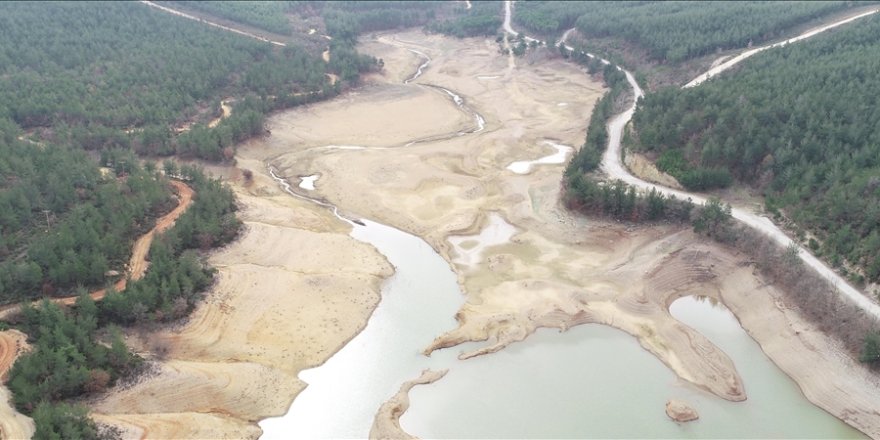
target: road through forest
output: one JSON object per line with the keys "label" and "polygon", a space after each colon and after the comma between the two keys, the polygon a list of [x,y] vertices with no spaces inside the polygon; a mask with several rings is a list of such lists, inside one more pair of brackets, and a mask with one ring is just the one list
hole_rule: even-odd
{"label": "road through forest", "polygon": [[[701,204],[707,202],[707,196],[673,189],[645,181],[630,173],[622,162],[621,144],[624,128],[631,119],[635,111],[637,100],[645,95],[631,73],[617,66],[625,74],[634,94],[633,104],[623,112],[615,116],[608,122],[609,144],[602,158],[601,169],[612,179],[619,179],[642,190],[654,188],[666,195],[684,199],[690,198],[694,203]],[[762,232],[783,247],[798,245],[799,255],[803,262],[813,269],[861,308],[876,319],[880,319],[880,306],[850,284],[832,269],[791,238],[769,219],[765,216],[740,207],[733,207],[732,216],[747,225]],[[686,84],[684,88],[697,86],[712,76],[719,74],[751,56],[764,50],[804,40],[825,31],[870,15],[876,13],[880,8],[869,11],[809,30],[793,38],[777,43],[751,49],[713,68]],[[512,2],[508,0],[505,4],[505,18],[503,28],[510,34],[519,35],[511,26]],[[566,32],[560,41],[562,44],[573,29]],[[524,37],[528,42],[534,38]],[[574,50],[572,47],[565,45],[567,49]]]}
{"label": "road through forest", "polygon": [[[138,280],[144,276],[149,264],[147,258],[152,242],[156,235],[168,230],[192,203],[194,192],[192,188],[184,183],[176,180],[169,181],[178,192],[179,201],[177,206],[171,211],[157,220],[156,225],[149,231],[140,237],[134,244],[128,266],[128,275],[116,282],[113,287],[118,292],[122,292],[125,288],[129,279]],[[18,303],[0,308],[0,319],[4,319],[20,309]],[[55,298],[51,300],[54,304],[73,305],[78,297],[78,295],[61,298]],[[91,291],[90,296],[95,300],[100,300],[107,294],[107,288]],[[35,306],[43,300],[31,303]]]}

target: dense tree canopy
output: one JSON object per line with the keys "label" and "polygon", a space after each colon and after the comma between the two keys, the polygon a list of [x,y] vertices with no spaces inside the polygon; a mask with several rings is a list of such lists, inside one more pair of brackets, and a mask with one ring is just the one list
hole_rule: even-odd
{"label": "dense tree canopy", "polygon": [[[634,118],[635,148],[661,155],[657,165],[675,174],[699,169],[722,170],[738,180],[764,190],[770,207],[783,207],[796,223],[816,234],[822,243],[820,250],[836,265],[844,259],[864,269],[867,279],[880,281],[880,124],[880,111],[875,102],[880,93],[880,19],[866,18],[834,33],[756,55],[735,72],[730,72],[693,89],[667,89],[647,96],[640,104]],[[682,181],[686,186],[699,188],[694,182]]]}
{"label": "dense tree canopy", "polygon": [[167,2],[171,7],[180,6],[193,10],[206,12],[219,17],[242,23],[282,35],[291,35],[291,29],[290,24],[285,15],[289,7],[289,2],[279,1],[213,1],[204,0],[200,1],[179,1]]}
{"label": "dense tree canopy", "polygon": [[228,243],[237,236],[241,223],[235,216],[236,207],[233,192],[219,181],[206,177],[201,170],[189,166],[177,171],[172,163],[169,167],[173,173],[187,179],[195,191],[194,202],[169,231],[154,241],[150,250],[150,268],[144,278],[129,283],[124,292],[110,292],[100,305],[102,316],[108,321],[125,325],[141,321],[164,321],[181,318],[189,313],[195,305],[202,291],[209,286],[213,278],[213,271],[205,267],[197,257],[195,250],[205,250]]}
{"label": "dense tree canopy", "polygon": [[646,49],[652,58],[662,61],[677,62],[725,49],[744,47],[752,42],[757,43],[780,37],[792,27],[851,5],[841,1],[811,2],[801,1],[789,2],[729,1],[707,2],[653,1],[637,2],[576,2],[529,1],[517,2],[515,20],[527,29],[544,34],[552,35],[574,26],[586,37],[618,37]]}
{"label": "dense tree canopy", "polygon": [[[173,154],[178,146],[171,129],[194,119],[210,119],[214,113],[201,111],[207,107],[219,108],[219,99],[228,96],[243,96],[250,92],[275,99],[263,107],[269,109],[306,102],[301,96],[324,97],[330,90],[326,75],[327,66],[319,56],[294,46],[280,48],[165,13],[135,2],[92,3],[88,2],[16,2],[0,4],[0,27],[5,32],[0,47],[0,117],[9,117],[25,130],[40,128],[46,139],[90,149],[134,147],[140,154]],[[214,160],[224,158],[219,152],[229,145],[217,145],[192,151],[184,144],[180,152]]]}
{"label": "dense tree canopy", "polygon": [[135,236],[152,227],[153,219],[174,205],[164,182],[141,168],[133,155],[116,151],[105,153],[103,165],[109,165],[102,173],[96,163],[82,151],[53,146],[40,147],[27,142],[9,139],[0,142],[0,262],[0,303],[7,303],[40,296],[45,294],[68,293],[78,285],[91,287],[104,285],[106,272],[111,269],[123,271]]}
{"label": "dense tree canopy", "polygon": [[427,26],[429,30],[455,36],[461,38],[465,37],[486,36],[495,35],[498,31],[502,24],[503,6],[501,2],[487,1],[473,1],[471,9],[460,8],[457,14],[448,19],[436,21]]}
{"label": "dense tree canopy", "polygon": [[140,363],[139,359],[130,354],[118,331],[113,331],[109,341],[103,342],[98,339],[98,311],[95,303],[84,293],[77,301],[75,312],[66,312],[56,305],[47,301],[35,308],[28,307],[24,308],[22,327],[34,342],[33,349],[18,358],[10,371],[8,385],[14,396],[13,401],[18,409],[29,414],[41,404],[56,403],[62,399],[86,393],[103,391],[121,377],[127,374]]}

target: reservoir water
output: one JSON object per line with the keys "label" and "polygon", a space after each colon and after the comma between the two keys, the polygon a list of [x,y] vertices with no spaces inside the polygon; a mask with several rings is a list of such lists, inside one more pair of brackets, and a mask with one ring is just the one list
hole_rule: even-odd
{"label": "reservoir water", "polygon": [[[771,363],[726,308],[685,296],[670,307],[674,317],[700,331],[732,358],[744,381],[748,399],[743,402],[728,402],[677,378],[665,365],[639,346],[634,338],[618,330],[600,325],[579,326],[560,334],[557,330],[541,329],[522,343],[514,344],[495,354],[457,362],[443,379],[432,385],[414,388],[410,393],[411,407],[401,420],[402,427],[410,434],[425,438],[865,438],[862,434],[807,401],[794,383]],[[671,398],[683,399],[700,413],[700,420],[684,424],[672,422],[664,412],[665,402]]]}
{"label": "reservoir water", "polygon": [[455,276],[446,262],[425,242],[419,238],[396,229],[364,219],[364,226],[354,225],[350,236],[373,245],[395,266],[396,272],[383,285],[381,302],[371,317],[365,329],[320,367],[303,371],[298,376],[310,385],[295,399],[286,416],[267,419],[259,423],[264,432],[262,439],[367,438],[378,407],[393,395],[404,381],[415,379],[424,368],[442,369],[457,357],[458,350],[439,352],[429,358],[420,353],[438,335],[455,327],[454,315],[464,301]]}

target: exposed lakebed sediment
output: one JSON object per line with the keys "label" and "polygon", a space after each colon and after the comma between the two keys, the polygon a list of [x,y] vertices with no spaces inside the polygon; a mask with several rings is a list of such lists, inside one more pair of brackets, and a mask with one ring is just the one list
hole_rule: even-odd
{"label": "exposed lakebed sediment", "polygon": [[[384,59],[386,68],[367,85],[333,100],[279,113],[270,119],[271,136],[239,148],[239,166],[255,172],[253,184],[227,170],[241,202],[247,230],[242,238],[211,258],[220,271],[218,284],[185,326],[140,340],[145,350],[160,343],[170,347],[157,375],[94,404],[103,419],[155,437],[212,436],[256,436],[256,421],[284,414],[297,394],[290,415],[306,404],[305,382],[326,383],[342,392],[312,398],[333,408],[314,414],[315,421],[331,420],[340,406],[358,406],[354,436],[368,436],[370,416],[425,366],[450,369],[448,375],[432,385],[413,387],[411,409],[400,421],[416,435],[436,436],[414,420],[433,421],[438,414],[422,404],[447,383],[465,383],[472,394],[494,370],[501,378],[529,372],[513,365],[495,365],[508,355],[539,348],[529,357],[542,375],[551,364],[570,366],[554,373],[563,381],[590,374],[611,387],[599,396],[586,389],[565,398],[573,409],[589,401],[614,399],[623,406],[640,398],[639,388],[627,393],[625,383],[663,383],[662,395],[673,388],[725,405],[751,405],[748,380],[715,342],[670,316],[668,307],[677,297],[698,292],[717,298],[746,294],[760,286],[768,297],[774,294],[738,257],[673,227],[634,228],[572,216],[558,204],[561,163],[535,163],[523,174],[507,169],[512,163],[538,160],[548,154],[546,139],[562,145],[580,145],[592,106],[605,90],[574,65],[557,60],[511,66],[492,40],[456,40],[410,32],[362,43],[362,50]],[[478,421],[488,428],[505,408],[502,399],[538,405],[553,397],[554,389],[531,374],[531,388],[511,381],[508,394],[486,392]],[[636,354],[626,376],[612,369],[587,372],[577,364],[585,352],[597,363],[621,353]],[[822,411],[796,414],[818,420],[815,432],[854,435]],[[664,396],[653,409],[673,437],[689,432],[664,419]],[[375,248],[399,247],[403,256],[382,255],[367,243],[384,233],[390,234]],[[582,325],[561,336],[539,327],[566,329],[585,323],[606,324],[624,331]],[[573,426],[567,435],[587,436],[610,431]],[[364,403],[351,397],[372,386],[368,393],[385,397]],[[777,432],[771,419],[759,436],[791,435],[792,431]],[[341,219],[327,205],[335,206],[344,219],[366,219],[364,228]],[[383,230],[375,221],[390,227],[373,237],[358,237],[358,231]],[[317,176],[313,187],[299,187],[300,177]],[[381,288],[386,299],[368,324]],[[306,437],[334,436],[334,432],[303,431]],[[617,341],[607,353],[599,347],[605,339]],[[287,184],[282,186],[269,173],[268,164]],[[350,371],[368,379],[345,382]],[[427,358],[418,351],[445,348]],[[787,405],[788,401],[773,400],[762,404]],[[478,132],[477,114],[486,125]],[[535,435],[557,436],[551,429]],[[347,373],[334,379],[335,369]],[[713,423],[705,415],[698,423]]]}
{"label": "exposed lakebed sediment", "polygon": [[[703,243],[688,233],[665,227],[633,229],[571,217],[557,205],[561,166],[536,165],[521,176],[507,169],[512,163],[545,157],[545,139],[559,139],[559,143],[577,145],[583,136],[584,119],[602,90],[576,67],[556,61],[511,69],[504,59],[488,52],[497,50],[492,43],[462,45],[439,37],[408,34],[394,40],[399,44],[367,43],[366,50],[375,49],[387,60],[413,53],[403,42],[418,41],[418,56],[408,62],[414,72],[421,70],[418,80],[455,90],[488,121],[485,133],[410,144],[405,142],[365,145],[363,149],[314,153],[320,142],[304,143],[272,161],[287,175],[322,174],[316,192],[343,210],[381,222],[422,237],[452,265],[467,299],[456,315],[459,326],[438,337],[425,351],[465,344],[451,351],[460,358],[492,353],[525,338],[539,327],[566,329],[582,323],[603,323],[626,331],[695,390],[704,390],[730,401],[742,401],[748,396],[740,375],[727,355],[701,334],[673,319],[666,309],[670,300],[688,289],[717,290],[720,282],[755,279],[749,268],[736,268],[737,258]],[[360,108],[376,104],[354,99],[343,109],[315,110],[292,115],[286,120],[304,126],[354,118]],[[492,225],[508,224],[517,230],[506,241],[481,246],[481,232]],[[388,118],[386,123],[361,133],[366,139],[382,131],[412,130],[411,138],[418,138],[417,126]],[[814,408],[815,416],[835,435],[856,435],[833,418]],[[446,378],[414,392],[426,395],[457,373],[454,361]],[[390,69],[386,78],[413,78]],[[773,423],[769,423],[756,432],[773,433]],[[692,246],[703,246],[703,254],[686,252]],[[418,414],[418,401],[414,398],[410,412]],[[414,120],[426,108],[412,108]],[[410,312],[424,317],[430,311],[419,309]],[[434,436],[438,433],[414,431],[410,434]],[[467,359],[477,366],[484,358]],[[477,256],[463,257],[470,248]],[[538,397],[527,391],[522,399]],[[485,81],[487,76],[498,76],[499,80]],[[398,383],[417,377],[415,372]],[[386,389],[388,398],[397,386]],[[426,65],[423,54],[432,58]]]}

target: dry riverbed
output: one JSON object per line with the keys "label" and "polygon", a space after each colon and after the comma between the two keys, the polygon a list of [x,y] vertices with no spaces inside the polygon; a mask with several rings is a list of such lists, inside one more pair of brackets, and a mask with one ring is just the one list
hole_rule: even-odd
{"label": "dry riverbed", "polygon": [[[859,367],[827,353],[837,348],[810,329],[778,301],[779,294],[757,275],[744,256],[732,254],[678,226],[634,227],[573,216],[558,204],[562,165],[537,165],[522,176],[506,169],[512,162],[538,159],[556,152],[545,141],[576,147],[582,143],[591,109],[605,89],[574,65],[554,59],[509,63],[490,39],[456,39],[410,31],[363,42],[362,50],[385,60],[385,73],[373,75],[365,86],[333,100],[280,113],[270,118],[271,135],[239,148],[238,166],[254,171],[254,183],[247,184],[235,173],[228,173],[240,202],[246,230],[238,241],[212,255],[211,263],[219,268],[218,282],[186,324],[154,334],[129,336],[133,346],[157,358],[157,373],[130,387],[109,394],[91,404],[100,421],[124,427],[128,435],[154,437],[256,437],[256,420],[284,413],[293,398],[306,385],[295,376],[300,370],[321,364],[364,326],[377,301],[380,284],[393,270],[373,248],[348,237],[348,227],[325,208],[286,195],[266,173],[267,161],[296,188],[299,177],[318,175],[313,191],[301,189],[301,193],[329,200],[349,215],[376,220],[422,237],[448,261],[475,251],[476,259],[452,263],[467,300],[456,317],[460,326],[439,337],[426,352],[470,341],[487,341],[482,348],[461,356],[488,354],[527,337],[538,327],[566,328],[583,323],[602,323],[627,331],[684,380],[727,400],[744,400],[748,392],[730,359],[703,336],[669,316],[668,305],[679,296],[698,293],[724,300],[775,361],[804,388],[808,397],[817,386],[817,362],[842,376],[860,378]],[[871,381],[858,392],[856,380],[840,379],[826,402],[879,434],[878,389]],[[456,106],[444,91],[418,84],[440,85],[462,96],[467,106],[485,117],[486,129],[476,134],[458,134],[474,128],[474,118]],[[514,230],[509,242],[481,247],[483,227],[501,222]],[[418,80],[403,84],[423,61],[411,48],[433,58]],[[749,306],[749,300],[762,305],[759,311]],[[399,418],[399,409],[385,412]],[[474,237],[450,241],[449,236]]]}

